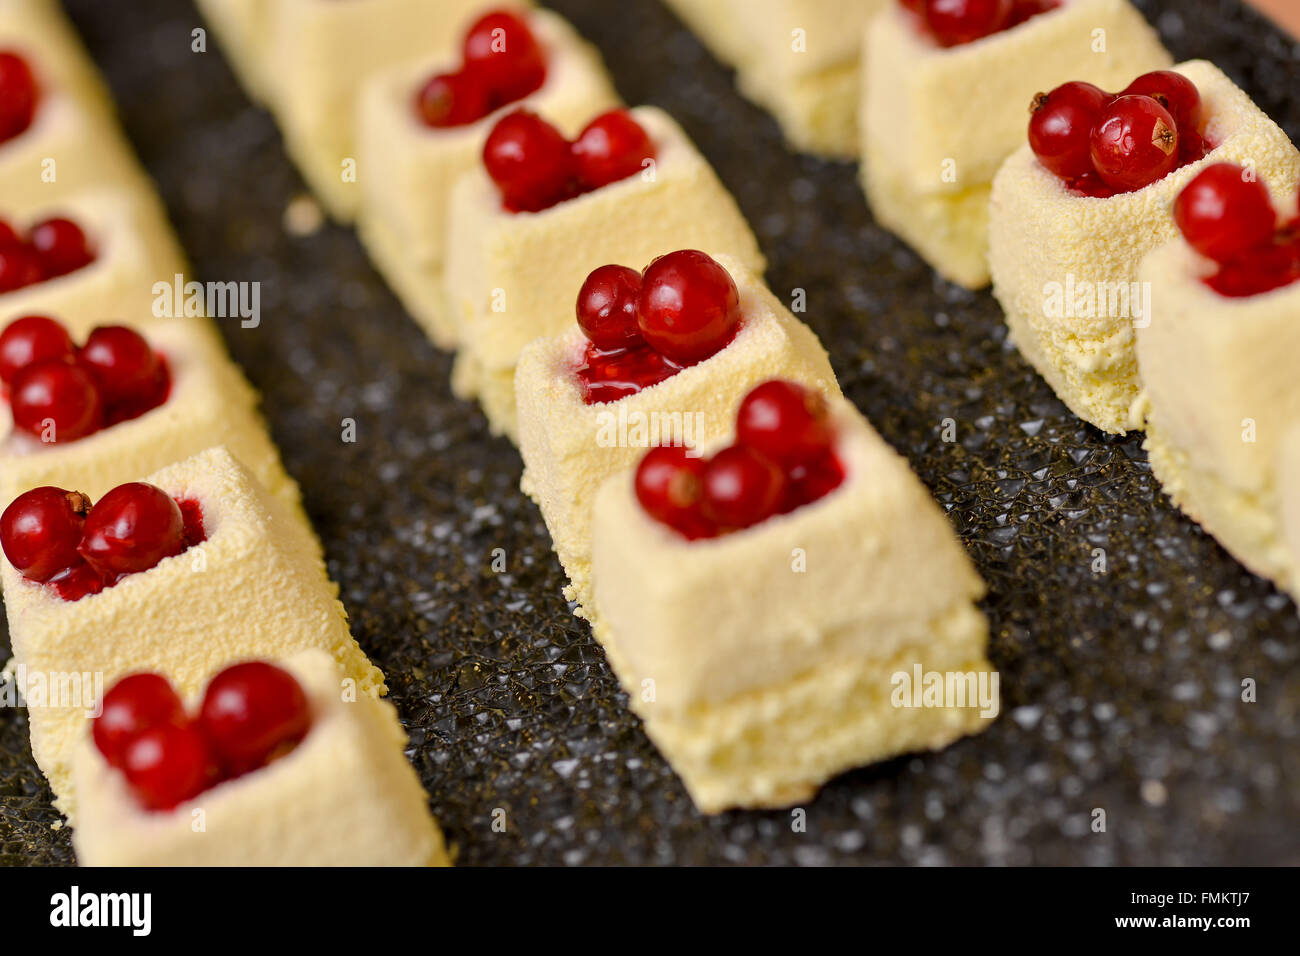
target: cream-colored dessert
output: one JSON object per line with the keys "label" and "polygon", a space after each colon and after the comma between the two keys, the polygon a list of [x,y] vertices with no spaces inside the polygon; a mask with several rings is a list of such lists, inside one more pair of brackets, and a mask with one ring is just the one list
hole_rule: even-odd
{"label": "cream-colored dessert", "polygon": [[195,0],[200,12],[218,40],[246,94],[254,101],[265,104],[272,100],[279,75],[268,53],[270,18],[277,0]]}
{"label": "cream-colored dessert", "polygon": [[1280,501],[1280,518],[1282,539],[1287,551],[1287,561],[1291,571],[1289,579],[1281,585],[1294,596],[1300,595],[1300,424],[1293,424],[1283,436],[1276,464],[1276,484]]}
{"label": "cream-colored dessert", "polygon": [[459,396],[480,400],[493,431],[516,439],[514,371],[524,346],[538,337],[559,334],[573,325],[573,305],[582,283],[593,269],[612,262],[642,267],[658,256],[677,249],[692,248],[734,256],[749,272],[761,273],[766,263],[742,214],[705,159],[667,113],[648,106],[630,111],[656,145],[655,163],[642,174],[612,183],[537,213],[512,213],[503,208],[497,188],[480,166],[460,180],[453,189],[448,225],[446,285],[448,306],[459,324],[461,345],[452,385]]}
{"label": "cream-colored dessert", "polygon": [[858,154],[857,118],[860,86],[859,65],[862,32],[868,20],[892,0],[666,0],[667,4],[687,23],[716,57],[736,69],[736,83],[743,94],[775,115],[789,143],[798,150],[839,158],[851,158]]}
{"label": "cream-colored dessert", "polygon": [[195,0],[198,8],[219,42],[246,94],[257,103],[270,103],[278,75],[267,52],[270,35],[269,24],[275,0]]}
{"label": "cream-colored dessert", "polygon": [[1105,89],[1121,89],[1139,74],[1168,66],[1171,61],[1154,32],[1127,0],[1068,0],[1062,7],[975,42],[944,49],[933,43],[917,26],[913,17],[894,1],[869,23],[866,31],[860,125],[862,141],[862,182],[876,220],[905,240],[945,278],[972,289],[988,284],[988,206],[990,185],[1002,162],[1026,141],[1029,105],[1035,94],[1071,80],[1091,81]]}
{"label": "cream-colored dessert", "polygon": [[[371,79],[361,97],[357,151],[359,164],[367,173],[358,184],[363,198],[358,213],[358,229],[371,257],[403,303],[437,345],[446,349],[456,345],[456,324],[445,308],[442,276],[447,229],[449,195],[458,177],[480,166],[484,139],[501,116],[521,106],[535,111],[573,137],[589,119],[619,104],[597,51],[582,40],[562,18],[541,10],[528,13],[526,22],[545,53],[547,64],[546,80],[536,92],[469,125],[439,129],[430,128],[417,116],[414,104],[421,85],[433,74],[456,68],[459,55],[403,64]],[[466,238],[455,232],[452,247]]]}
{"label": "cream-colored dessert", "polygon": [[349,633],[347,619],[308,529],[223,448],[218,446],[143,478],[178,500],[195,499],[201,508],[206,540],[144,572],[129,575],[99,593],[66,602],[50,587],[23,578],[8,561],[0,561],[0,574],[14,657],[8,666],[27,704],[33,754],[56,795],[56,804],[75,824],[76,802],[72,786],[72,758],[103,691],[118,678],[133,671],[152,670],[167,675],[182,696],[194,696],[222,665],[244,658],[284,658],[301,649],[318,648],[328,653],[361,694],[383,693],[383,675],[367,659]]}
{"label": "cream-colored dessert", "polygon": [[19,135],[0,143],[0,215],[18,215],[86,189],[113,186],[130,193],[133,200],[159,209],[150,184],[117,126],[109,98],[93,66],[57,4],[32,0],[5,0],[0,3],[0,49],[24,57],[37,83],[38,99],[31,125]]}
{"label": "cream-colored dessert", "polygon": [[[807,800],[827,780],[846,769],[911,751],[936,749],[985,728],[998,711],[998,684],[986,656],[987,624],[975,605],[985,589],[940,510],[910,469],[846,400],[832,401],[837,455],[846,473],[841,486],[794,511],[716,538],[690,541],[648,516],[637,500],[630,470],[607,479],[595,499],[592,550],[597,635],[647,732],[680,776],[696,805],[707,814],[735,807],[776,807]],[[922,685],[935,674],[963,682],[966,706],[939,699],[918,707]]]}
{"label": "cream-colored dessert", "polygon": [[1292,197],[1300,180],[1300,155],[1282,130],[1216,67],[1206,61],[1191,61],[1174,68],[1198,86],[1206,119],[1205,135],[1215,146],[1203,160],[1187,164],[1143,189],[1106,198],[1079,196],[1039,163],[1027,143],[1008,160],[995,179],[990,206],[990,257],[995,292],[1016,345],[1074,413],[1106,432],[1119,433],[1142,426],[1135,403],[1140,387],[1138,361],[1134,348],[1134,326],[1146,324],[1146,301],[1157,311],[1162,287],[1136,285],[1140,262],[1147,253],[1179,235],[1171,212],[1174,199],[1203,168],[1217,162],[1238,162],[1251,166],[1277,197]]}
{"label": "cream-colored dessert", "polygon": [[536,501],[552,537],[554,549],[571,583],[570,598],[579,602],[579,613],[589,617],[591,561],[591,511],[597,488],[610,475],[634,465],[650,445],[676,443],[702,446],[731,431],[737,406],[753,385],[779,376],[838,396],[839,388],[824,349],[812,331],[796,319],[737,258],[715,256],[739,287],[742,325],[734,340],[715,355],[639,392],[613,402],[586,405],[576,371],[588,342],[576,324],[570,331],[532,342],[521,354],[516,377],[520,449],[525,465],[521,488]]}
{"label": "cream-colored dessert", "polygon": [[1287,362],[1268,361],[1268,356],[1289,356],[1300,343],[1300,282],[1251,297],[1223,297],[1200,280],[1215,267],[1193,251],[1181,237],[1147,255],[1141,266],[1138,280],[1151,287],[1153,308],[1149,325],[1136,329],[1136,355],[1142,377],[1147,449],[1153,471],[1177,506],[1198,522],[1246,567],[1286,588],[1293,588],[1299,566],[1283,535],[1281,513],[1290,485],[1279,469],[1288,431],[1300,420],[1300,382]]}
{"label": "cream-colored dessert", "polygon": [[[22,232],[38,221],[55,217],[69,218],[80,226],[95,257],[91,263],[70,273],[0,295],[0,325],[22,315],[43,314],[59,317],[75,337],[84,336],[93,326],[110,323],[142,327],[156,321],[159,301],[174,312],[172,291],[176,275],[186,273],[186,260],[166,220],[159,214],[152,200],[141,204],[134,195],[116,190],[100,189],[66,196],[50,204],[30,208],[22,217],[8,220],[13,227]],[[157,284],[164,283],[168,292],[160,298]]]}
{"label": "cream-colored dessert", "polygon": [[[281,128],[286,148],[310,186],[336,220],[352,221],[361,202],[359,180],[374,174],[357,163],[357,109],[366,80],[394,65],[417,58],[450,56],[476,16],[495,7],[484,0],[381,0],[279,0],[272,7],[267,26],[266,55],[272,71],[293,81],[273,85],[269,103]],[[526,0],[509,4],[514,7],[529,5]]]}
{"label": "cream-colored dessert", "polygon": [[173,383],[166,402],[135,418],[115,424],[75,441],[48,443],[15,427],[7,406],[0,410],[0,509],[18,495],[36,486],[49,485],[80,491],[95,499],[118,485],[173,464],[213,446],[222,445],[308,529],[296,483],[286,472],[257,410],[258,396],[226,354],[214,330],[205,319],[174,319],[145,326],[142,334],[165,360]]}
{"label": "cream-colored dessert", "polygon": [[79,816],[72,843],[82,866],[416,866],[449,864],[442,836],[431,816],[422,784],[403,754],[408,739],[391,704],[365,695],[350,694],[346,679],[328,653],[305,649],[279,663],[295,676],[307,695],[312,721],[307,735],[291,752],[264,767],[222,783],[169,811],[149,812],[138,805],[121,773],[108,765],[87,735],[78,744],[74,767]]}

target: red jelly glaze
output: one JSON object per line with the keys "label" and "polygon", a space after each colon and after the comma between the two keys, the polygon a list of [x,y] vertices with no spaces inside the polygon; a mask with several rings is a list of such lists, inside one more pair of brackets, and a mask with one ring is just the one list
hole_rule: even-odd
{"label": "red jelly glaze", "polygon": [[163,724],[145,731],[134,737],[125,748],[122,760],[122,769],[137,800],[147,809],[157,811],[169,810],[201,793],[217,778],[217,766],[205,737],[194,724]]}
{"label": "red jelly glaze", "polygon": [[100,593],[107,585],[103,578],[85,561],[79,559],[78,563],[61,572],[49,581],[49,585],[61,599],[70,602],[79,600],[87,596]]}
{"label": "red jelly glaze", "polygon": [[95,745],[109,764],[120,769],[124,765],[126,748],[133,739],[148,730],[165,725],[182,726],[186,720],[184,705],[168,681],[160,675],[152,673],[136,673],[121,678],[105,694],[100,715],[92,722],[92,734]]}
{"label": "red jelly glaze", "polygon": [[306,735],[310,724],[310,715],[306,695],[294,677],[283,669],[267,662],[251,661],[227,667],[211,681],[205,692],[197,721],[226,775],[236,776],[257,768],[291,749]]}
{"label": "red jelly glaze", "polygon": [[188,498],[176,501],[182,515],[185,545],[187,549],[205,541],[207,536],[201,503],[196,499]]}
{"label": "red jelly glaze", "polygon": [[674,376],[682,367],[647,345],[605,350],[590,343],[584,353],[583,362],[574,370],[582,386],[584,402],[589,405],[614,401],[639,392]]}
{"label": "red jelly glaze", "polygon": [[33,120],[38,101],[38,88],[30,67],[23,57],[11,51],[0,51],[0,142],[4,142],[21,134],[28,128]]}

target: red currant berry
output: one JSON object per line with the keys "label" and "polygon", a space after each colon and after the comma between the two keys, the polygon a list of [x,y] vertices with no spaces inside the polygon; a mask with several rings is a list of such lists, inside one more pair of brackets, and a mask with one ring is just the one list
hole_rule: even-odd
{"label": "red currant berry", "polygon": [[90,333],[79,354],[80,361],[91,373],[98,383],[106,403],[139,402],[147,400],[156,393],[162,365],[152,347],[144,337],[132,329],[122,326],[99,326]]}
{"label": "red currant berry", "polygon": [[1201,101],[1198,89],[1193,82],[1177,72],[1169,70],[1148,72],[1138,77],[1124,89],[1120,95],[1143,95],[1153,98],[1172,114],[1180,136],[1199,129],[1201,117]]}
{"label": "red currant berry", "polygon": [[924,18],[929,31],[941,46],[950,47],[974,41],[1002,30],[1009,22],[1013,8],[1012,0],[926,0]]}
{"label": "red currant berry", "polygon": [[785,513],[817,500],[836,488],[844,481],[845,473],[842,465],[831,449],[827,448],[820,454],[791,468],[787,476],[787,491],[780,510]]}
{"label": "red currant berry", "polygon": [[717,452],[709,461],[704,473],[702,508],[704,515],[721,528],[738,529],[754,525],[777,513],[785,492],[785,475],[778,465],[752,449],[742,445],[732,445]]}
{"label": "red currant berry", "polygon": [[507,11],[494,11],[485,15],[473,24],[465,38],[462,51],[464,70],[479,77],[499,105],[515,101],[537,90],[545,82],[546,64],[543,52],[524,20]]}
{"label": "red currant berry", "polygon": [[416,106],[419,116],[426,125],[433,128],[446,128],[467,125],[477,121],[488,115],[493,108],[490,93],[479,77],[464,71],[433,75],[420,89],[416,98]]}
{"label": "red currant berry", "polygon": [[752,389],[742,402],[737,414],[737,443],[753,449],[768,459],[788,468],[814,459],[824,454],[830,446],[834,436],[827,402],[818,391],[784,380],[769,380]]}
{"label": "red currant berry", "polygon": [[217,777],[215,764],[203,734],[192,724],[180,725],[164,724],[140,733],[127,746],[122,758],[122,769],[137,800],[147,809],[157,811],[169,810],[201,793]]}
{"label": "red currant berry", "polygon": [[39,362],[57,360],[71,362],[75,354],[75,346],[68,332],[57,320],[43,316],[31,315],[16,319],[8,324],[0,334],[0,380],[10,384],[21,369]]}
{"label": "red currant berry", "polygon": [[1029,144],[1042,165],[1062,179],[1072,180],[1092,172],[1091,137],[1093,126],[1110,99],[1108,94],[1093,84],[1077,81],[1063,84],[1047,94],[1037,93],[1032,104],[1028,132]]}
{"label": "red currant berry", "polygon": [[50,486],[43,486],[29,490],[13,500],[0,516],[0,545],[13,567],[30,580],[43,582],[81,562],[76,548],[81,539],[86,516],[90,509],[90,501],[85,495]]}
{"label": "red currant berry", "polygon": [[5,51],[0,53],[0,142],[6,141],[24,132],[31,124],[35,111],[38,95],[35,79],[26,61],[16,53]]}
{"label": "red currant berry", "polygon": [[518,109],[499,120],[487,138],[483,152],[485,168],[500,190],[506,209],[515,212],[537,212],[571,196],[575,177],[573,157],[568,142],[558,130],[532,112]]}
{"label": "red currant berry", "polygon": [[83,230],[73,222],[64,218],[51,218],[32,227],[29,234],[29,243],[39,258],[44,275],[48,278],[66,274],[83,267],[94,259]]}
{"label": "red currant berry", "polygon": [[238,775],[260,767],[298,743],[307,733],[310,721],[307,698],[298,682],[288,671],[267,662],[251,661],[230,666],[215,676],[206,689],[198,718],[200,726],[222,768],[230,775]]}
{"label": "red currant berry", "polygon": [[0,245],[0,293],[10,292],[40,282],[45,278],[38,255],[33,249],[25,245]]}
{"label": "red currant berry", "polygon": [[650,449],[642,459],[635,474],[634,487],[638,501],[647,514],[691,540],[712,536],[716,530],[703,516],[701,508],[706,460],[681,446],[658,446]]}
{"label": "red currant berry", "polygon": [[594,189],[636,174],[642,170],[646,161],[655,158],[655,147],[647,133],[625,109],[617,109],[601,115],[590,122],[582,131],[572,145],[578,177],[586,189]]}
{"label": "red currant berry", "polygon": [[629,347],[643,343],[637,323],[637,310],[639,294],[642,282],[640,273],[630,268],[612,264],[600,267],[591,272],[580,289],[576,308],[578,324],[592,344],[603,351]]}
{"label": "red currant berry", "polygon": [[1267,187],[1255,178],[1248,178],[1247,170],[1231,163],[1215,163],[1205,168],[1183,189],[1174,202],[1174,219],[1189,244],[1201,254],[1220,262],[1226,261],[1250,249],[1262,246],[1272,240],[1277,219]]}
{"label": "red currant berry", "polygon": [[644,272],[638,306],[638,323],[642,336],[649,345],[673,361],[683,365],[693,364],[714,355],[732,340],[740,326],[741,314],[738,289],[727,271],[705,253],[694,250],[680,250],[657,258]]}
{"label": "red currant berry", "polygon": [[105,694],[100,715],[92,722],[93,743],[111,766],[120,768],[124,765],[126,747],[137,737],[144,732],[163,725],[183,725],[186,721],[184,705],[168,681],[157,673],[135,673],[121,678]]}
{"label": "red currant berry", "polygon": [[900,0],[900,5],[907,10],[918,15],[924,15],[925,0]]}
{"label": "red currant berry", "polygon": [[15,375],[11,386],[10,402],[14,426],[46,441],[59,442],[74,441],[93,433],[102,427],[104,419],[104,405],[98,385],[87,370],[61,360],[52,360],[26,366]]}
{"label": "red currant berry", "polygon": [[1006,25],[1008,29],[1018,25],[1040,14],[1050,12],[1061,6],[1062,0],[1013,0],[1013,9]]}
{"label": "red currant berry", "polygon": [[22,238],[7,221],[0,220],[0,248],[16,245],[22,245],[24,241]]}
{"label": "red currant berry", "polygon": [[1160,180],[1176,167],[1179,150],[1179,136],[1173,117],[1164,107],[1148,96],[1120,96],[1102,111],[1091,137],[1091,157],[1096,171],[1105,183],[1120,191],[1134,191]]}
{"label": "red currant berry", "polygon": [[89,564],[106,580],[113,581],[119,576],[149,570],[165,558],[178,554],[185,549],[184,520],[177,503],[161,489],[143,482],[132,482],[118,486],[103,496],[94,506],[87,517],[78,551]]}

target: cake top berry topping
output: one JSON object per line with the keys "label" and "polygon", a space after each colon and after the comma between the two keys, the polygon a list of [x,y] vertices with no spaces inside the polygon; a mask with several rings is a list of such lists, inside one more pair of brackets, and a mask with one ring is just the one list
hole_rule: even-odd
{"label": "cake top berry topping", "polygon": [[834,432],[827,403],[819,392],[786,380],[769,380],[752,389],[738,409],[735,442],[706,459],[679,445],[651,448],[638,466],[633,483],[637,499],[648,515],[690,540],[712,537],[753,526],[777,514],[785,514],[824,496],[843,482],[844,470],[834,452]]}
{"label": "cake top berry topping", "polygon": [[94,261],[95,255],[85,234],[77,224],[65,218],[52,218],[33,225],[24,238],[6,222],[0,219],[0,293],[6,293],[78,270]]}
{"label": "cake top berry topping", "polygon": [[1282,224],[1266,186],[1247,169],[1230,163],[1215,163],[1203,169],[1183,190],[1174,202],[1174,218],[1185,239],[1199,253],[1215,262],[1218,270],[1203,279],[1212,289],[1227,297],[1244,297],[1270,291],[1300,280],[1300,214]]}
{"label": "cake top berry topping", "polygon": [[484,15],[471,25],[462,43],[460,68],[455,71],[433,75],[419,90],[416,97],[417,113],[425,124],[435,129],[467,125],[480,120],[501,107],[526,97],[542,86],[546,77],[546,55],[521,14],[496,9]]}
{"label": "cake top berry topping", "polygon": [[1037,15],[1053,10],[1061,5],[1062,0],[900,0],[901,5],[916,16],[921,29],[941,47],[950,47],[962,45],[1014,27]]}
{"label": "cake top berry topping", "polygon": [[641,273],[620,265],[605,265],[593,271],[581,287],[577,302],[577,321],[589,341],[581,366],[576,370],[588,405],[613,401],[649,387],[717,353],[734,338],[742,322],[738,288],[727,271],[707,254],[693,250],[680,250],[657,258]]}
{"label": "cake top berry topping", "polygon": [[138,802],[147,810],[166,811],[194,797],[215,784],[257,770],[291,751],[309,732],[311,721],[309,702],[299,682],[287,671],[269,662],[251,661],[234,664],[215,675],[206,689],[197,714],[189,716],[179,696],[163,676],[153,673],[135,673],[118,680],[104,696],[102,712],[92,723],[92,740],[108,764],[122,772]]}
{"label": "cake top berry topping", "polygon": [[23,57],[13,51],[0,51],[0,142],[5,142],[23,133],[30,125],[34,116],[38,99],[37,85],[29,65]]}
{"label": "cake top berry topping", "polygon": [[484,167],[500,192],[505,208],[512,212],[539,212],[563,201],[639,173],[653,161],[656,153],[653,141],[627,110],[619,109],[602,114],[591,121],[571,143],[560,131],[532,112],[520,109],[501,118],[490,133],[483,148]]}
{"label": "cake top berry topping", "polygon": [[101,326],[92,331],[83,345],[78,348],[62,325],[52,318],[32,315],[15,319],[0,332],[0,379],[8,388],[8,399],[15,427],[45,443],[72,442],[107,427],[139,416],[163,403],[170,392],[171,376],[165,361],[138,332],[124,326]]}
{"label": "cake top berry topping", "polygon": [[1087,82],[1071,81],[1047,93],[1038,93],[1031,102],[1028,141],[1040,163],[1078,193],[1095,197],[1107,197],[1144,188],[1184,165],[1202,159],[1212,147],[1203,137],[1203,111],[1197,86],[1177,72],[1165,70],[1143,74],[1118,94],[1109,93]]}
{"label": "cake top berry topping", "polygon": [[159,488],[141,481],[116,486],[93,505],[87,495],[50,486],[37,487],[15,498],[0,516],[0,545],[11,564],[28,580],[49,585],[64,600],[74,601],[109,587],[128,575],[149,570],[165,558],[178,554],[205,539],[201,507],[194,501],[175,501]]}

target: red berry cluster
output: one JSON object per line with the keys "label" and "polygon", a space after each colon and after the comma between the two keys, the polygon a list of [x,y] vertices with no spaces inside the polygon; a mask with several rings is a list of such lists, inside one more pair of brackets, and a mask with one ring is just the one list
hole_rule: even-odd
{"label": "red berry cluster", "polygon": [[165,361],[138,332],[123,326],[101,326],[92,331],[82,346],[77,347],[64,327],[52,318],[32,315],[13,320],[0,334],[0,379],[6,387],[15,427],[49,442],[75,441],[108,426],[137,417],[163,403],[170,392],[171,378]]}
{"label": "red berry cluster", "polygon": [[1138,190],[1159,180],[1181,166],[1202,159],[1212,147],[1201,134],[1202,108],[1199,92],[1192,82],[1175,71],[1157,71],[1141,75],[1119,94],[1108,93],[1089,83],[1076,81],[1063,84],[1047,94],[1038,93],[1031,104],[1027,139],[1042,165],[1065,181],[1070,188],[1087,196],[1102,197]]}
{"label": "red berry cluster", "polygon": [[475,122],[501,107],[529,95],[542,85],[546,76],[546,60],[542,49],[522,18],[508,11],[498,10],[485,14],[471,26],[462,43],[462,64],[457,71],[433,75],[420,89],[416,98],[416,109],[423,122],[433,128],[457,127]]}
{"label": "red berry cluster", "polygon": [[175,501],[158,487],[142,482],[131,482],[112,489],[93,506],[88,495],[46,485],[28,491],[13,500],[0,517],[0,546],[13,567],[29,580],[51,585],[63,600],[75,601],[111,586],[127,575],[148,570],[164,560],[206,539],[201,508],[196,500]]}
{"label": "red berry cluster", "polygon": [[505,208],[512,212],[538,212],[566,200],[639,173],[656,154],[652,140],[626,109],[612,110],[593,119],[572,143],[556,128],[528,110],[518,109],[498,121],[485,142],[483,154],[484,167],[500,191]]}
{"label": "red berry cluster", "polygon": [[9,223],[0,220],[0,293],[9,292],[72,272],[89,264],[95,258],[85,235],[77,224],[65,218],[51,218],[32,226],[25,237],[18,234]]}
{"label": "red berry cluster", "polygon": [[284,669],[259,660],[231,665],[216,675],[207,686],[197,714],[191,716],[166,678],[155,673],[136,673],[122,678],[104,695],[102,712],[91,724],[94,743],[109,765],[121,770],[139,803],[148,810],[167,811],[216,784],[260,768],[293,749],[309,732],[311,720],[307,697],[297,680]]}
{"label": "red berry cluster", "polygon": [[728,272],[707,254],[693,250],[681,250],[657,258],[641,273],[620,265],[605,265],[593,271],[581,286],[576,307],[578,323],[589,341],[582,364],[576,370],[587,405],[613,401],[647,388],[717,353],[733,339],[742,322],[738,289]]}
{"label": "red berry cluster", "polygon": [[1267,187],[1244,168],[1230,163],[1216,163],[1201,171],[1175,199],[1174,218],[1188,244],[1218,264],[1218,271],[1203,280],[1220,295],[1239,298],[1266,292],[1300,280],[1300,214],[1286,223],[1280,223]]}
{"label": "red berry cluster", "polygon": [[31,125],[38,99],[38,91],[36,82],[29,66],[23,57],[13,51],[0,51],[0,143],[22,134]]}
{"label": "red berry cluster", "polygon": [[705,459],[680,446],[660,446],[648,451],[635,473],[635,491],[642,508],[652,517],[691,540],[713,537],[760,523],[773,515],[787,513],[828,493],[841,483],[845,473],[833,450],[834,432],[825,398],[808,387],[782,380],[770,380],[751,390],[739,408],[735,442]]}
{"label": "red berry cluster", "polygon": [[965,44],[1016,26],[1035,16],[1055,9],[1061,5],[1062,0],[900,0],[903,7],[918,16],[922,28],[941,46],[950,47]]}

